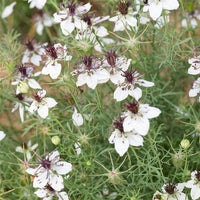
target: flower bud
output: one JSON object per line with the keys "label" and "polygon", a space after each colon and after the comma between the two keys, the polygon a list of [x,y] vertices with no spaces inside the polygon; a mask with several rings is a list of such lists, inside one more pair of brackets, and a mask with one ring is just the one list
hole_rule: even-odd
{"label": "flower bud", "polygon": [[184,162],[184,155],[180,152],[176,153],[172,156],[172,161],[173,165],[177,168],[180,168]]}
{"label": "flower bud", "polygon": [[183,139],[181,142],[181,147],[186,150],[188,149],[190,145],[190,141],[186,139]]}
{"label": "flower bud", "polygon": [[122,182],[122,178],[121,180],[119,173],[116,171],[110,171],[108,175],[108,177],[111,183],[118,185]]}
{"label": "flower bud", "polygon": [[86,165],[90,166],[91,165],[91,161],[87,161],[86,164]]}
{"label": "flower bud", "polygon": [[21,81],[18,83],[17,90],[17,94],[22,93],[27,93],[29,89],[29,87],[27,83],[23,81]]}
{"label": "flower bud", "polygon": [[60,138],[57,136],[53,136],[51,139],[51,140],[54,145],[58,145],[60,142]]}

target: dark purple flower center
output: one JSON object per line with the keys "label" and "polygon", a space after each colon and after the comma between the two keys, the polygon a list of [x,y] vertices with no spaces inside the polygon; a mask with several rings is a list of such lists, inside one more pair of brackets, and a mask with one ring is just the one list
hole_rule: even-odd
{"label": "dark purple flower center", "polygon": [[90,28],[92,25],[91,16],[90,16],[86,13],[82,19],[83,19],[83,21],[87,23]]}
{"label": "dark purple flower center", "polygon": [[113,124],[116,129],[117,129],[122,133],[124,133],[123,124],[123,120],[120,116],[119,120],[115,120]]}
{"label": "dark purple flower center", "polygon": [[23,101],[24,99],[23,95],[24,94],[20,93],[16,95],[16,99],[17,97],[19,101]]}
{"label": "dark purple flower center", "polygon": [[129,83],[133,83],[135,77],[134,76],[135,72],[136,74],[136,69],[132,70],[132,67],[130,71],[128,70],[122,73],[125,73],[121,75],[124,77],[125,77],[127,82]]}
{"label": "dark purple flower center", "polygon": [[40,17],[43,17],[44,13],[44,11],[42,10],[38,10],[37,13]]}
{"label": "dark purple flower center", "polygon": [[86,57],[88,56],[84,56],[82,60],[82,61],[84,64],[87,70],[93,69],[92,68],[92,56]]}
{"label": "dark purple flower center", "polygon": [[162,195],[158,194],[154,196],[154,199],[158,199],[161,200],[161,196]]}
{"label": "dark purple flower center", "polygon": [[42,98],[37,94],[35,94],[34,97],[37,102],[41,102],[42,100]]}
{"label": "dark purple flower center", "polygon": [[48,170],[52,169],[51,168],[51,160],[50,162],[49,158],[42,160],[40,164],[42,165],[42,167]]}
{"label": "dark purple flower center", "polygon": [[73,4],[71,0],[68,4],[69,14],[70,16],[74,16],[75,15],[76,5],[74,2]]}
{"label": "dark purple flower center", "polygon": [[144,4],[148,4],[148,0],[143,0]]}
{"label": "dark purple flower center", "polygon": [[23,77],[27,77],[28,76],[27,71],[27,67],[22,64],[18,69],[18,70],[21,74]]}
{"label": "dark purple flower center", "polygon": [[198,181],[200,181],[200,171],[196,170],[196,172],[195,176]]}
{"label": "dark purple flower center", "polygon": [[33,46],[32,41],[28,40],[27,44],[26,42],[25,44],[29,51],[34,51],[34,47]]}
{"label": "dark purple flower center", "polygon": [[110,52],[106,52],[106,54],[105,54],[108,64],[112,66],[110,67],[115,67],[116,61],[116,57],[119,56],[115,53],[116,52],[111,50]]}
{"label": "dark purple flower center", "polygon": [[29,148],[28,147],[26,143],[24,141],[22,144],[22,148],[25,149]]}
{"label": "dark purple flower center", "polygon": [[55,58],[56,60],[58,56],[57,55],[56,50],[54,46],[51,46],[45,49],[48,55],[52,57],[51,58],[55,60]]}
{"label": "dark purple flower center", "polygon": [[128,9],[131,4],[131,3],[129,0],[128,2],[124,1],[120,1],[118,4],[117,10],[123,15],[126,15],[128,13]]}
{"label": "dark purple flower center", "polygon": [[174,194],[176,187],[174,183],[169,183],[167,184],[166,184],[164,188],[167,193],[171,195],[172,194]]}
{"label": "dark purple flower center", "polygon": [[125,104],[127,109],[132,112],[132,113],[137,114],[139,110],[139,103],[134,99],[133,98],[133,103],[129,102]]}
{"label": "dark purple flower center", "polygon": [[55,191],[48,183],[46,187],[51,193],[53,193],[54,195]]}

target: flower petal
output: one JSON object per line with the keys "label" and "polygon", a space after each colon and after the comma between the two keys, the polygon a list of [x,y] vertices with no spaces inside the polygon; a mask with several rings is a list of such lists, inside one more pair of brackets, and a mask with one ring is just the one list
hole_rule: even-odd
{"label": "flower petal", "polygon": [[63,175],[64,175],[70,172],[71,170],[72,172],[72,164],[64,161],[59,161],[61,162],[57,162],[53,167],[52,165],[52,169],[56,171],[58,174]]}
{"label": "flower petal", "polygon": [[48,110],[49,110],[47,105],[46,104],[44,105],[40,105],[38,109],[38,112],[39,116],[45,119],[48,115]]}
{"label": "flower petal", "polygon": [[123,156],[127,151],[129,147],[129,142],[126,138],[122,137],[117,137],[115,140],[115,148],[117,153],[121,156]]}

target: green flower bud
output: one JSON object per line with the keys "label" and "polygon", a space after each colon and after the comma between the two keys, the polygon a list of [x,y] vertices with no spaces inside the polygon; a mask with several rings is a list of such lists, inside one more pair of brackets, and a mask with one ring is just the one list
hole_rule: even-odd
{"label": "green flower bud", "polygon": [[27,93],[29,89],[29,87],[27,83],[23,81],[20,81],[18,84],[17,89],[17,93]]}
{"label": "green flower bud", "polygon": [[176,153],[172,156],[172,161],[173,165],[177,168],[179,168],[183,165],[184,161],[184,154],[183,154],[180,152]]}
{"label": "green flower bud", "polygon": [[122,180],[118,172],[119,171],[111,171],[108,175],[108,177],[111,183],[118,185],[122,182]]}
{"label": "green flower bud", "polygon": [[181,147],[186,150],[187,149],[188,149],[190,145],[190,141],[186,139],[183,139],[181,142]]}
{"label": "green flower bud", "polygon": [[51,139],[51,140],[54,145],[58,145],[60,142],[60,138],[57,136],[53,136]]}
{"label": "green flower bud", "polygon": [[90,166],[91,165],[91,161],[87,161],[86,164],[86,165]]}

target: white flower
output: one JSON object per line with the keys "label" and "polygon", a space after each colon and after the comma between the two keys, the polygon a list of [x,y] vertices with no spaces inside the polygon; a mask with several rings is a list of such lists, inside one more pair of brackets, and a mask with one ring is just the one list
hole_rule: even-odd
{"label": "white flower", "polygon": [[77,153],[77,155],[80,155],[81,151],[81,147],[80,149],[81,144],[78,142],[77,142],[74,144],[75,148],[75,149]]}
{"label": "white flower", "polygon": [[155,25],[154,26],[159,29],[163,27],[165,23],[168,23],[169,21],[169,16],[167,16],[169,15],[165,16],[165,18],[162,16],[160,16],[157,20]]}
{"label": "white flower", "polygon": [[26,169],[26,172],[34,176],[35,176],[33,183],[33,187],[36,188],[43,188],[48,185],[47,184],[51,186],[54,190],[59,191],[60,191],[64,188],[63,179],[61,175],[64,175],[68,173],[72,170],[72,166],[70,163],[63,161],[59,161],[60,159],[59,153],[58,151],[54,151],[49,154],[43,159],[40,159],[40,165],[36,168],[30,168]]}
{"label": "white flower", "polygon": [[45,188],[41,188],[39,189],[35,192],[34,192],[38,197],[43,199],[44,200],[50,200],[54,197],[52,196],[56,196],[58,199],[59,200],[67,200],[69,199],[67,193],[63,191],[59,192],[55,190],[49,185],[48,184]]}
{"label": "white flower", "polygon": [[185,187],[190,188],[191,188],[191,192],[190,192],[192,200],[195,200],[200,198],[200,172],[197,170],[196,170],[192,172],[191,175],[191,180],[189,180],[189,181],[185,183]]}
{"label": "white flower", "polygon": [[6,6],[2,13],[1,17],[4,18],[5,18],[12,14],[14,6],[16,5],[16,2],[11,3],[10,5]]}
{"label": "white flower", "polygon": [[185,184],[183,183],[175,184],[167,183],[163,185],[162,190],[163,192],[161,196],[161,199],[166,200],[188,200],[188,197],[182,192],[184,188]]}
{"label": "white flower", "polygon": [[190,58],[188,61],[189,65],[190,63],[191,65],[188,70],[188,74],[195,75],[200,74],[200,56],[198,56],[196,57]]}
{"label": "white flower", "polygon": [[155,107],[151,107],[147,104],[139,104],[137,101],[133,100],[133,103],[126,103],[126,107],[128,110],[128,111],[123,113],[122,117],[124,117],[123,128],[125,132],[128,132],[133,130],[137,133],[144,136],[148,133],[150,125],[149,120],[149,119],[154,118],[159,116],[161,112],[160,109],[159,109]]}
{"label": "white flower", "polygon": [[31,140],[29,140],[27,144],[25,143],[23,143],[23,146],[17,146],[15,150],[18,152],[25,154],[28,161],[31,159],[31,151],[33,151],[37,148],[38,144],[37,143],[32,146],[31,147],[32,143],[31,145]]}
{"label": "white flower", "polygon": [[28,0],[28,3],[30,3],[30,8],[32,8],[36,7],[38,9],[42,9],[44,6],[47,0]]}
{"label": "white flower", "polygon": [[199,78],[195,81],[194,82],[192,88],[191,90],[190,88],[189,95],[190,97],[194,97],[200,94],[200,78]]}
{"label": "white flower", "polygon": [[187,27],[187,21],[191,24],[192,28],[195,28],[198,24],[196,19],[200,20],[200,15],[198,11],[199,10],[194,10],[192,13],[188,12],[186,12],[186,16],[187,20],[185,19],[184,18],[181,22],[181,24],[183,27]]}
{"label": "white flower", "polygon": [[27,110],[28,110],[29,102],[32,102],[33,99],[28,97],[23,97],[23,95],[24,94],[20,93],[16,95],[16,99],[17,97],[20,102],[15,102],[15,104],[12,110],[10,111],[12,112],[17,111],[15,110],[19,109],[19,111],[21,122],[24,122],[24,111]]}
{"label": "white flower", "polygon": [[161,16],[162,12],[163,9],[168,10],[174,10],[178,9],[179,5],[179,4],[178,0],[148,0],[148,3],[144,6],[143,11],[145,12],[149,11],[149,13],[152,19],[155,20],[156,20]]}
{"label": "white flower", "polygon": [[101,22],[109,19],[111,17],[109,16],[100,17],[93,18],[86,13],[82,19],[83,19],[83,21],[87,23],[88,27],[93,29],[95,33],[96,36],[100,37],[104,37],[108,35],[109,34],[106,28],[102,26],[96,25],[97,24]]}
{"label": "white flower", "polygon": [[129,145],[136,146],[143,146],[143,137],[139,134],[134,131],[135,130],[128,131],[130,132],[125,132],[123,128],[123,120],[121,117],[118,122],[117,120],[112,124],[115,126],[115,130],[112,133],[109,139],[109,141],[112,145],[114,143],[115,148],[117,153],[121,156],[123,156],[127,151],[129,147]]}
{"label": "white flower", "polygon": [[131,60],[132,59],[128,59],[124,56],[118,57],[114,50],[109,52],[107,52],[105,56],[107,58],[104,61],[103,66],[106,67],[110,74],[110,80],[115,84],[119,84],[124,82],[125,81],[125,77],[120,74],[123,74],[122,71],[127,71],[129,67]]}
{"label": "white flower", "polygon": [[6,135],[4,132],[5,131],[0,131],[0,141],[3,140]]}
{"label": "white flower", "polygon": [[137,100],[141,98],[142,94],[142,90],[134,85],[136,84],[146,87],[151,87],[155,85],[153,84],[155,83],[151,82],[141,79],[139,79],[142,75],[139,74],[136,69],[133,71],[132,72],[132,67],[130,71],[127,70],[120,74],[122,75],[120,76],[124,77],[124,82],[118,84],[116,89],[114,92],[114,99],[118,100],[116,101],[121,101],[127,98],[129,95],[133,97]]}
{"label": "white flower", "polygon": [[78,74],[77,82],[76,83],[77,87],[87,84],[89,88],[94,89],[98,85],[96,84],[104,83],[108,81],[110,77],[109,73],[105,69],[101,67],[102,65],[102,61],[98,59],[96,59],[91,56],[87,57],[86,55],[83,59],[83,64],[80,65],[79,68],[72,72],[72,75],[74,75]]}
{"label": "white flower", "polygon": [[40,61],[41,63],[42,59],[41,55],[43,54],[44,50],[41,46],[40,44],[36,43],[36,41],[32,41],[28,40],[29,41],[25,44],[27,48],[24,52],[23,54],[22,61],[23,64],[30,62],[29,61],[35,65],[38,66],[40,66]]}
{"label": "white flower", "polygon": [[[34,79],[30,78],[36,76],[37,76],[40,74],[38,73],[33,74],[33,70],[34,70],[32,66],[23,65],[23,64],[19,67],[18,68],[19,74],[15,77],[17,78],[16,81],[15,81],[10,84],[14,85],[18,85],[17,86],[16,94],[23,93],[27,93],[29,88],[30,87],[34,89],[41,89],[41,87],[38,82]],[[26,82],[27,80],[27,84]]]}
{"label": "white flower", "polygon": [[37,111],[40,117],[45,118],[49,115],[48,114],[49,108],[51,108],[55,106],[56,106],[57,102],[52,98],[48,97],[44,98],[46,94],[46,91],[45,90],[41,90],[37,92],[35,96],[34,94],[35,101],[34,99],[31,105],[28,110],[29,112],[34,113],[36,111]]}
{"label": "white flower", "polygon": [[51,46],[49,48],[45,48],[46,54],[46,58],[45,65],[42,70],[42,74],[47,75],[49,74],[52,79],[57,79],[61,72],[61,68],[62,68],[61,64],[56,61],[59,61],[64,60],[68,61],[71,60],[72,57],[67,55],[67,49],[65,45],[63,46],[59,43],[58,43]]}
{"label": "white flower", "polygon": [[67,5],[67,9],[62,6],[62,10],[54,14],[54,16],[55,22],[60,23],[60,26],[63,34],[67,36],[68,35],[73,32],[74,29],[76,28],[83,31],[84,30],[87,28],[87,23],[82,20],[79,16],[84,14],[88,12],[90,9],[92,5],[89,3],[86,4],[82,6],[76,6],[76,3],[72,3],[72,1],[69,1]]}
{"label": "white flower", "polygon": [[137,19],[133,16],[137,14],[137,12],[133,13],[135,12],[131,11],[130,4],[131,6],[131,2],[129,0],[128,2],[124,1],[121,0],[118,5],[118,8],[117,8],[119,12],[118,11],[117,16],[110,18],[109,21],[115,22],[115,26],[113,31],[124,31],[126,27],[129,30],[131,30],[130,26],[131,27],[137,27]]}
{"label": "white flower", "polygon": [[79,113],[78,112],[75,106],[74,108],[74,112],[72,116],[73,123],[75,126],[79,126],[83,125],[83,118],[81,114]]}
{"label": "white flower", "polygon": [[54,24],[54,19],[45,12],[43,10],[39,10],[41,11],[38,11],[36,15],[35,15],[33,20],[35,23],[36,28],[36,32],[40,35],[42,35],[44,27],[44,26],[48,27],[52,26],[53,22]]}

